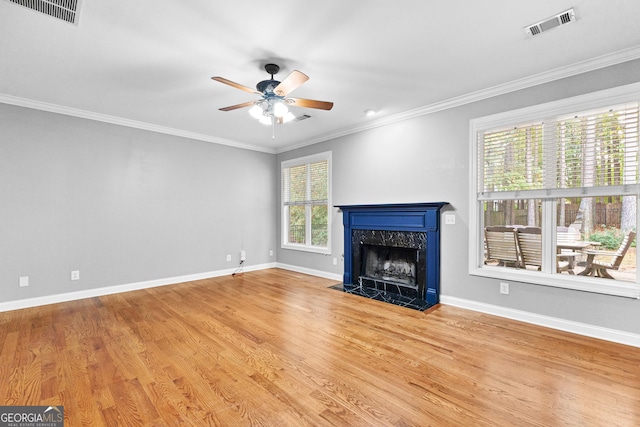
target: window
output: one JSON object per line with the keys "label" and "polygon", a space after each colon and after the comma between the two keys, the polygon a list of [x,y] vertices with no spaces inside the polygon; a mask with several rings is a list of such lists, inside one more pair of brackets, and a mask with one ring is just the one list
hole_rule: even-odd
{"label": "window", "polygon": [[295,249],[323,253],[330,253],[330,218],[329,213],[331,185],[330,176],[331,151],[316,155],[282,162],[282,217],[283,225],[282,248]]}
{"label": "window", "polygon": [[640,83],[478,119],[471,120],[470,142],[472,155],[471,180],[472,229],[470,235],[470,274],[639,298],[640,288],[636,273],[635,234],[637,227],[637,202],[639,190],[639,148],[638,131]]}

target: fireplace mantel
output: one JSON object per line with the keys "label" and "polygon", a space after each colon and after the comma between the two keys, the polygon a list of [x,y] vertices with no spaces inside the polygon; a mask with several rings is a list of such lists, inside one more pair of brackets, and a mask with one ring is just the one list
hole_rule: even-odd
{"label": "fireplace mantel", "polygon": [[426,233],[426,279],[424,299],[430,304],[437,304],[439,299],[440,261],[440,229],[439,225],[440,209],[448,202],[432,202],[426,203],[346,205],[336,205],[343,213],[344,237],[344,270],[343,281],[345,285],[353,285],[353,281],[357,278],[357,273],[353,271],[360,266],[354,265],[352,236],[354,230],[374,230],[398,232],[421,232]]}

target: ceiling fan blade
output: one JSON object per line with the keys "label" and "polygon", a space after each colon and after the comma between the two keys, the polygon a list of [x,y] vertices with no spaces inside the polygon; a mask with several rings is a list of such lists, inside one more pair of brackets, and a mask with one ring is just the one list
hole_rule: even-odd
{"label": "ceiling fan blade", "polygon": [[298,70],[294,70],[274,89],[274,93],[279,96],[286,96],[294,90],[306,82],[309,78],[308,76]]}
{"label": "ceiling fan blade", "polygon": [[218,109],[221,111],[231,111],[237,109],[251,106],[255,104],[255,101],[250,101],[244,103],[230,106]]}
{"label": "ceiling fan blade", "polygon": [[314,100],[299,98],[287,98],[287,100],[293,105],[298,107],[302,107],[318,109],[327,110],[331,110],[333,106],[333,102],[329,102]]}
{"label": "ceiling fan blade", "polygon": [[216,77],[211,77],[211,79],[231,86],[244,91],[260,95],[262,95],[262,93],[256,90],[229,80],[222,77]]}

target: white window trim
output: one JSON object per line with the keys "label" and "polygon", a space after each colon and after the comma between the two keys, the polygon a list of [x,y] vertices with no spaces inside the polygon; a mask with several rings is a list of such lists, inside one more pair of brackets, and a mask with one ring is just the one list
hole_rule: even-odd
{"label": "white window trim", "polygon": [[[616,281],[590,277],[564,275],[551,272],[530,271],[488,266],[484,265],[483,239],[480,232],[483,222],[477,191],[478,187],[478,149],[477,138],[478,132],[522,122],[538,120],[542,118],[556,116],[639,100],[640,96],[640,83],[634,83],[592,93],[474,119],[470,120],[469,149],[470,190],[469,195],[470,216],[469,221],[469,274],[477,276],[528,283],[640,299],[640,274],[637,274],[636,283]],[[636,229],[640,230],[638,226],[640,214],[636,216]],[[553,247],[556,242],[546,242],[545,246]]]}
{"label": "white window trim", "polygon": [[329,151],[303,157],[288,160],[281,162],[280,179],[283,180],[283,172],[285,168],[324,160],[328,160],[328,196],[327,203],[328,207],[327,224],[328,233],[327,234],[327,246],[323,247],[301,244],[296,244],[288,243],[287,234],[286,207],[284,203],[282,181],[280,186],[281,198],[281,248],[286,249],[323,254],[331,254],[331,236],[332,178],[332,152]]}

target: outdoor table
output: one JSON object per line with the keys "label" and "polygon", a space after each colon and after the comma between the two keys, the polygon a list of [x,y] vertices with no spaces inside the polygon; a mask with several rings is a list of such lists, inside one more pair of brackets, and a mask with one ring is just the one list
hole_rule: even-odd
{"label": "outdoor table", "polygon": [[[566,257],[569,263],[568,269],[572,274],[575,266],[575,258],[578,253],[582,253],[585,249],[602,245],[600,242],[590,241],[575,241],[573,242],[558,242],[556,246],[557,248],[557,257]],[[572,253],[562,253],[563,248],[564,249],[575,251]]]}

